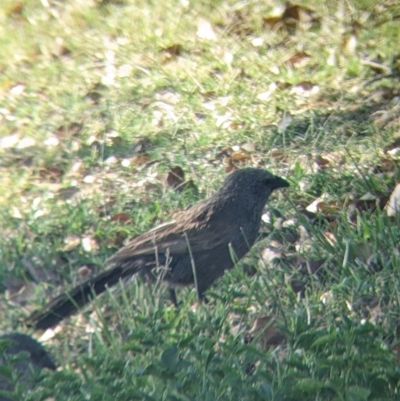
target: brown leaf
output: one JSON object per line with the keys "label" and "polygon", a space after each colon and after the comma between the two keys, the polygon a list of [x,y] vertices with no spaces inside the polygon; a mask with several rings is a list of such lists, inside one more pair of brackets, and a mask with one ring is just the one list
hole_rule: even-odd
{"label": "brown leaf", "polygon": [[100,101],[103,96],[102,94],[96,91],[90,91],[83,97],[87,100],[93,102],[93,104],[97,105]]}
{"label": "brown leaf", "polygon": [[284,151],[284,150],[277,148],[272,148],[268,153],[268,157],[278,160],[287,160],[287,155]]}
{"label": "brown leaf", "polygon": [[263,20],[264,25],[268,26],[271,29],[273,29],[279,25],[277,24],[281,24],[282,22],[282,16],[274,16],[270,17],[264,17]]}
{"label": "brown leaf", "polygon": [[128,223],[132,221],[131,217],[128,215],[124,213],[120,213],[113,215],[110,219],[110,221],[114,222],[123,223]]}
{"label": "brown leaf", "polygon": [[59,168],[54,166],[48,166],[50,167],[45,167],[39,170],[39,176],[41,180],[46,180],[55,183],[60,182],[64,172]]}
{"label": "brown leaf", "polygon": [[146,153],[140,153],[142,154],[137,154],[132,160],[132,162],[136,165],[140,165],[148,163],[150,160],[150,155]]}
{"label": "brown leaf", "polygon": [[183,46],[180,44],[174,44],[167,47],[161,48],[160,51],[161,52],[164,54],[163,61],[164,62],[168,61],[181,55],[183,51]]}
{"label": "brown leaf", "polygon": [[317,213],[320,212],[328,215],[332,214],[336,211],[338,210],[340,205],[336,201],[332,200],[329,200],[329,196],[327,194],[323,194],[313,202],[309,205],[306,208],[306,210],[313,213]]}
{"label": "brown leaf", "polygon": [[285,10],[282,16],[282,18],[289,33],[294,34],[298,25],[300,24],[304,27],[310,28],[313,23],[318,23],[319,19],[314,17],[314,14],[312,10],[308,8],[288,2],[286,6]]}
{"label": "brown leaf", "polygon": [[282,17],[285,20],[289,19],[293,20],[298,21],[305,18],[307,14],[311,13],[311,10],[304,7],[298,5],[292,4],[289,1],[286,5],[286,7]]}
{"label": "brown leaf", "polygon": [[255,320],[253,325],[249,333],[252,337],[256,339],[259,345],[264,349],[268,349],[275,348],[285,342],[286,338],[282,332],[274,325],[275,318],[270,316],[260,317]]}
{"label": "brown leaf", "polygon": [[294,68],[299,68],[305,65],[311,57],[308,53],[302,51],[294,54],[285,59],[283,62],[287,67]]}
{"label": "brown leaf", "polygon": [[11,7],[9,8],[7,14],[9,15],[7,16],[12,16],[14,17],[22,15],[23,11],[25,7],[24,3],[21,1],[22,2],[17,2],[13,3]]}
{"label": "brown leaf", "polygon": [[88,266],[84,265],[78,269],[78,274],[81,278],[85,278],[89,277],[92,273],[92,271]]}
{"label": "brown leaf", "polygon": [[352,223],[356,223],[357,219],[357,214],[361,212],[367,212],[372,213],[378,208],[382,210],[388,201],[388,197],[381,194],[373,194],[368,192],[362,196],[358,199],[350,203],[347,210],[347,217],[348,221]]}
{"label": "brown leaf", "polygon": [[320,155],[316,155],[314,158],[314,162],[318,170],[319,169],[323,169],[328,166],[330,162],[326,159]]}
{"label": "brown leaf", "polygon": [[232,161],[233,162],[242,162],[246,161],[251,160],[251,156],[246,153],[242,151],[238,151],[231,154],[230,158]]}
{"label": "brown leaf", "polygon": [[311,91],[318,85],[310,81],[302,81],[293,86],[293,88],[300,88],[304,91]]}
{"label": "brown leaf", "polygon": [[68,235],[64,240],[64,245],[62,248],[62,249],[64,252],[68,252],[75,248],[79,246],[81,242],[81,238],[75,235]]}
{"label": "brown leaf", "polygon": [[175,189],[182,185],[184,181],[185,175],[185,174],[182,168],[178,166],[171,168],[167,175],[166,181],[168,186],[174,189]]}
{"label": "brown leaf", "polygon": [[233,164],[228,164],[225,168],[225,172],[228,173],[229,173],[237,169]]}
{"label": "brown leaf", "polygon": [[68,138],[75,137],[78,135],[81,130],[83,126],[82,124],[75,122],[68,125],[63,125],[57,128],[55,132],[56,136],[60,139],[64,139]]}
{"label": "brown leaf", "polygon": [[319,19],[314,17],[314,13],[311,9],[298,5],[288,2],[283,12],[280,16],[276,15],[267,16],[263,18],[263,23],[271,29],[274,29],[281,26],[285,27],[289,32],[294,32],[293,28],[299,23],[304,24],[308,23],[310,25],[319,21]]}

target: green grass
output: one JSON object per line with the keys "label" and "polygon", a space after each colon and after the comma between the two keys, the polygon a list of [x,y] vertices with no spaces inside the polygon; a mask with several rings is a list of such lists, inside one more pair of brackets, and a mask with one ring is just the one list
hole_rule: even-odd
{"label": "green grass", "polygon": [[[261,241],[241,263],[211,288],[208,305],[197,305],[193,288],[179,291],[180,309],[170,306],[164,287],[150,287],[136,279],[121,291],[105,294],[79,315],[70,318],[46,345],[64,369],[47,376],[27,399],[94,400],[389,400],[400,399],[397,347],[399,342],[400,258],[392,251],[399,246],[399,218],[388,218],[384,210],[357,210],[349,222],[350,204],[368,192],[387,197],[400,179],[399,160],[391,160],[384,150],[398,137],[399,118],[395,113],[383,123],[378,117],[395,108],[399,91],[398,77],[399,7],[395,2],[351,1],[304,4],[313,9],[314,23],[270,29],[264,22],[279,2],[190,1],[23,1],[4,1],[0,7],[0,166],[0,330],[30,332],[23,323],[29,313],[63,290],[83,281],[77,270],[84,265],[101,272],[103,261],[131,237],[171,218],[172,213],[212,194],[226,174],[227,161],[222,155],[231,146],[255,145],[246,164],[266,168],[289,179],[292,188],[274,196],[267,208],[284,216],[283,226],[262,225]],[[323,260],[322,268],[315,274],[284,258],[265,267],[259,260],[270,240],[280,241],[286,255],[302,255],[306,261]],[[274,316],[273,326],[285,335],[286,341],[276,346],[263,347],[263,331],[249,333],[256,318]],[[176,193],[164,184],[164,176],[173,166],[180,166],[199,191]],[[38,279],[32,293],[23,293],[19,302],[10,301],[10,278],[32,284],[34,280],[26,265],[32,265]],[[324,193],[330,206],[316,221],[306,219],[300,211]],[[308,81],[320,87],[317,95],[304,96],[294,93],[291,87]],[[372,60],[393,69],[393,76],[380,79],[364,60]],[[217,40],[202,39],[197,34],[199,20],[209,21]],[[326,158],[333,154],[344,159],[318,168],[318,156]],[[295,67],[286,60],[305,51],[310,57]],[[97,244],[91,250],[71,241],[87,237]],[[345,46],[355,28],[358,44],[354,51]],[[306,288],[302,297],[291,288],[294,279]],[[281,131],[283,111],[293,115],[290,124]],[[130,216],[131,222],[110,221],[118,212]],[[266,101],[257,97],[276,83],[277,87]],[[301,244],[296,237],[301,224],[309,234]],[[372,254],[378,259],[378,272],[366,264]],[[178,56],[166,51],[172,45],[181,45]],[[10,148],[4,145],[14,134],[18,139]],[[80,191],[72,197],[65,196],[71,186]],[[335,240],[327,241],[326,232],[333,233]],[[332,301],[320,301],[330,293]]]}

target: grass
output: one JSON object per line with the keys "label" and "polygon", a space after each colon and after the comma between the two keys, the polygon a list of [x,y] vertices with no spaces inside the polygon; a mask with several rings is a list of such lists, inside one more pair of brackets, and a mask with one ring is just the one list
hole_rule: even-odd
{"label": "grass", "polygon": [[[398,136],[399,119],[395,112],[398,99],[398,7],[395,2],[352,1],[303,3],[312,9],[312,16],[294,25],[282,18],[271,30],[267,23],[279,2],[187,1],[21,1],[6,1],[0,6],[0,170],[0,289],[0,329],[5,332],[16,330],[32,333],[23,324],[30,312],[64,289],[83,281],[78,269],[85,265],[95,273],[102,270],[102,263],[127,239],[171,218],[172,213],[212,194],[230,166],[241,154],[246,165],[261,166],[290,179],[291,190],[274,195],[268,206],[274,224],[264,224],[257,244],[248,257],[210,289],[208,305],[197,305],[193,288],[179,291],[180,309],[172,308],[162,287],[150,287],[136,279],[122,290],[105,294],[79,315],[70,318],[46,345],[64,369],[45,377],[27,399],[98,400],[393,400],[399,398],[398,342],[400,258],[392,251],[399,246],[399,219],[361,199],[368,191],[380,199],[389,195],[400,178],[398,162],[386,153]],[[199,190],[177,193],[165,183],[164,174],[179,165]],[[259,262],[272,240],[280,243],[285,256],[271,263]],[[317,215],[307,218],[301,211],[324,193],[326,198]],[[394,75],[382,78],[365,60],[390,67]],[[316,273],[306,266],[318,260],[324,262]],[[318,85],[319,92],[313,95],[309,89]],[[298,239],[299,226],[307,235]],[[270,338],[279,331],[281,341]],[[294,282],[303,290],[296,293]]]}

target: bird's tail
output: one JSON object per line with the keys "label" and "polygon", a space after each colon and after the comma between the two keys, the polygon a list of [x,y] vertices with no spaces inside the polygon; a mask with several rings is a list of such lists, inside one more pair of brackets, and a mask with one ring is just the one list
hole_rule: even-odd
{"label": "bird's tail", "polygon": [[116,266],[97,275],[69,291],[62,294],[52,300],[45,306],[41,309],[33,313],[28,320],[28,324],[36,329],[46,329],[57,325],[60,321],[69,316],[90,302],[94,295],[100,294],[106,291],[107,287],[110,287],[116,284],[122,279],[126,277],[131,276],[138,271],[135,269],[130,269],[125,266]]}

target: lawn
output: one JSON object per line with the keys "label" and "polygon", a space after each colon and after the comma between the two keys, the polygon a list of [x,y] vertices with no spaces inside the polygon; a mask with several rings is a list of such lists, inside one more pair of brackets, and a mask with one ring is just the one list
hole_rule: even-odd
{"label": "lawn", "polygon": [[[170,400],[379,401],[400,399],[400,216],[386,204],[400,179],[400,24],[400,5],[395,1],[304,1],[291,5],[276,1],[171,0],[164,2],[137,0],[4,0],[0,6],[0,318],[0,332],[20,331],[41,339],[61,367],[56,373],[47,373],[26,400]],[[47,333],[34,332],[26,323],[29,314],[66,289],[103,270],[103,262],[131,238],[173,218],[174,213],[212,195],[229,172],[245,166],[262,167],[289,180],[291,188],[274,194],[266,207],[260,237],[250,253],[207,292],[208,303],[199,304],[193,287],[178,291],[179,308],[173,307],[163,286],[150,286],[137,279],[94,300],[91,305]]]}

